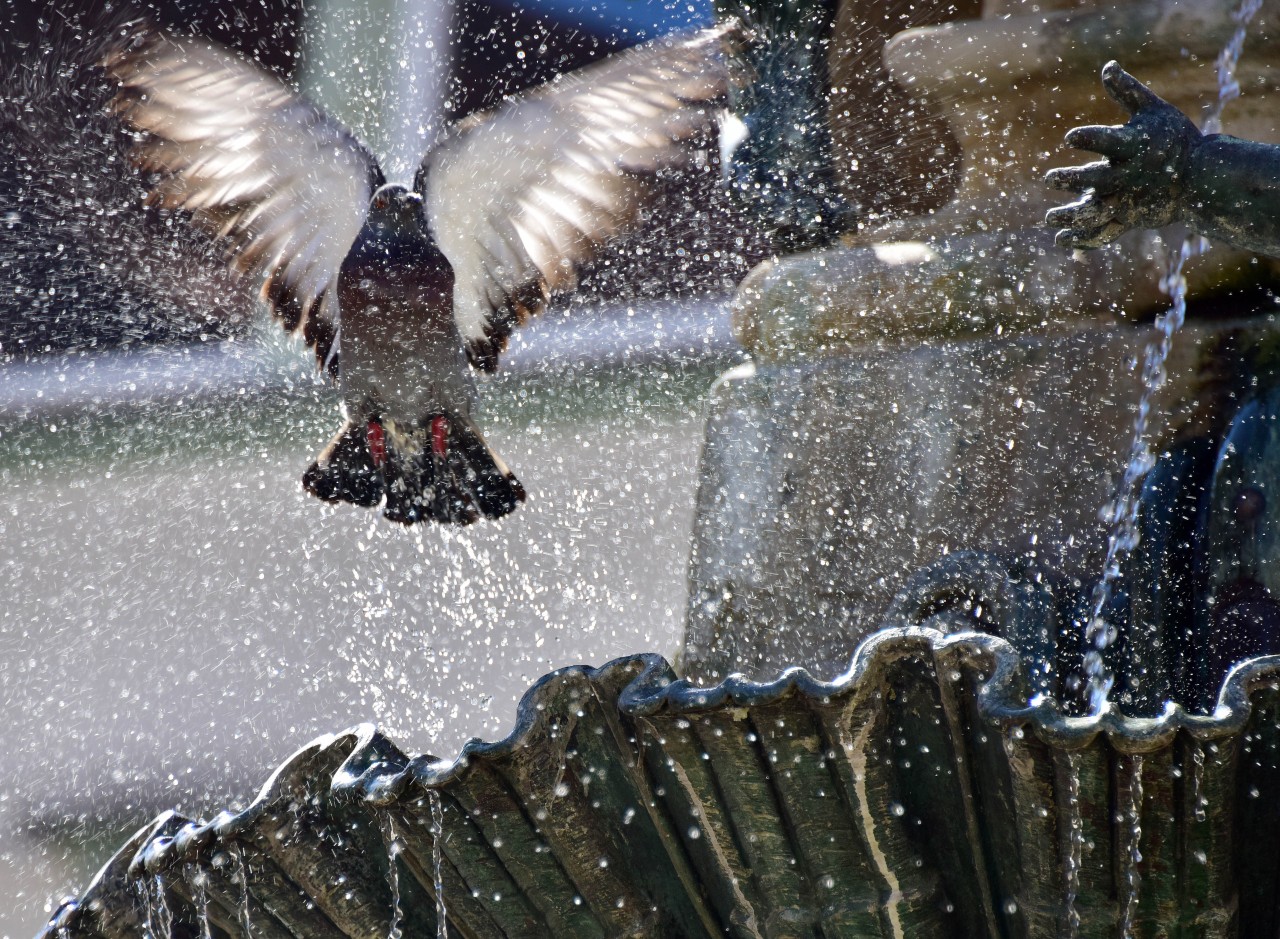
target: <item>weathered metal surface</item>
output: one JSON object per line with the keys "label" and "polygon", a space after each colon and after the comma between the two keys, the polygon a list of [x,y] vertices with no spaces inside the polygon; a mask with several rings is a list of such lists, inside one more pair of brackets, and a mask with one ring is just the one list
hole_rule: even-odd
{"label": "weathered metal surface", "polygon": [[[528,691],[512,735],[496,743],[471,742],[454,763],[406,755],[369,726],[321,738],[286,760],[247,810],[200,823],[167,813],[128,842],[80,897],[58,910],[41,939],[252,937],[323,939],[434,936],[438,879],[452,936],[1027,937],[1082,935],[1189,936],[1273,936],[1279,919],[1280,867],[1269,848],[1280,835],[1280,656],[1253,660],[1232,670],[1212,715],[1193,715],[1171,705],[1157,718],[1065,717],[1001,637],[975,633],[945,633],[910,623],[947,622],[971,584],[991,580],[1002,600],[968,615],[995,626],[1012,621],[1052,623],[1033,580],[970,557],[921,581],[894,606],[897,626],[876,634],[859,649],[849,674],[827,684],[796,668],[763,685],[734,676],[712,688],[678,680],[662,658],[649,655],[553,672]],[[399,847],[392,879],[388,865],[392,838]]]}
{"label": "weathered metal surface", "polygon": [[[783,366],[758,364],[725,376],[712,391],[694,533],[683,673],[716,682],[734,670],[761,677],[800,661],[825,678],[838,675],[912,573],[943,554],[974,550],[1020,555],[1043,568],[1059,595],[1090,587],[1102,569],[1108,531],[1097,510],[1114,497],[1116,478],[1126,461],[1141,384],[1131,373],[1154,329],[1118,327],[1062,335],[907,346],[886,343],[857,357],[822,358]],[[1200,438],[1214,454],[1235,414],[1252,393],[1251,376],[1263,390],[1271,379],[1258,359],[1275,343],[1276,325],[1269,316],[1187,325],[1170,355],[1167,384],[1150,406],[1164,417],[1150,442],[1155,454]],[[1213,694],[1221,681],[1221,671],[1207,684]]]}
{"label": "weathered metal surface", "polygon": [[837,0],[777,0],[747,7],[733,0],[721,0],[714,5],[723,15],[743,18],[754,35],[740,56],[755,79],[734,84],[730,91],[730,108],[746,128],[743,139],[725,153],[725,168],[735,196],[759,220],[776,250],[790,252],[824,243],[853,222],[854,207],[845,204],[836,181],[827,111],[830,91],[827,62]]}

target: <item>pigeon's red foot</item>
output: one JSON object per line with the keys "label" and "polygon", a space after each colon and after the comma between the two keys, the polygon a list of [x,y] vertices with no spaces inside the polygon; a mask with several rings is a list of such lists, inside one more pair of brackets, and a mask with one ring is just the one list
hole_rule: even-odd
{"label": "pigeon's red foot", "polygon": [[304,489],[321,499],[374,507],[382,501],[384,517],[407,525],[426,520],[465,525],[481,517],[498,518],[510,513],[526,498],[525,490],[497,455],[487,445],[473,423],[456,415],[434,414],[407,428],[373,417],[362,426],[348,422],[303,477]]}

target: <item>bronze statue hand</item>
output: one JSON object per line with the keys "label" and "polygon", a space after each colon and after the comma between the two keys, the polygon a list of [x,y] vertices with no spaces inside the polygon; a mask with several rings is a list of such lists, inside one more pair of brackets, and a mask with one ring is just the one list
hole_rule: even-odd
{"label": "bronze statue hand", "polygon": [[1065,137],[1068,146],[1098,152],[1108,159],[1079,166],[1050,170],[1044,181],[1053,188],[1082,193],[1082,199],[1047,212],[1046,225],[1058,229],[1056,241],[1061,247],[1097,248],[1112,241],[1133,227],[1159,228],[1182,217],[1182,195],[1193,152],[1203,137],[1191,120],[1112,61],[1103,68],[1102,81],[1109,94],[1132,114],[1129,122],[1121,126],[1083,126],[1072,129]]}

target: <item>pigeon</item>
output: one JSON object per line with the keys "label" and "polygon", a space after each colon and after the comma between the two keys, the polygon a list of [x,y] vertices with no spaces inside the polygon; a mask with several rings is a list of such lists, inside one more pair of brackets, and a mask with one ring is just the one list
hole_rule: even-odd
{"label": "pigeon", "polygon": [[386,180],[370,150],[351,132],[274,75],[213,43],[140,26],[130,29],[103,61],[116,90],[110,108],[135,137],[133,160],[149,179],[148,203],[182,213],[221,244],[231,270],[261,281],[261,297],[285,328],[313,349],[317,366],[340,388],[345,423],[302,477],[303,488],[320,499],[377,508],[391,521],[464,524],[503,517],[527,498],[520,481],[486,442],[472,416],[477,403],[476,372],[494,372],[512,331],[543,309],[553,295],[573,290],[579,269],[613,239],[638,224],[663,172],[685,166],[715,139],[744,31],[735,21],[655,39],[566,74],[448,127],[422,160],[410,185]]}

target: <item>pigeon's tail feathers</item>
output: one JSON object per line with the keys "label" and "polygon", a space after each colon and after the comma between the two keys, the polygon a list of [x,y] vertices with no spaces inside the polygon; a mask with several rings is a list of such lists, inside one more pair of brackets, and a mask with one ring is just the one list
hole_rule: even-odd
{"label": "pigeon's tail feathers", "polygon": [[526,493],[522,485],[500,457],[489,446],[473,422],[460,419],[453,424],[453,437],[470,478],[474,480],[472,486],[477,507],[482,515],[489,518],[498,518],[510,513],[526,499]]}
{"label": "pigeon's tail feathers", "polygon": [[384,487],[382,474],[375,465],[368,444],[366,428],[349,420],[304,474],[302,481],[306,491],[323,500],[331,502],[343,501],[366,507],[376,506],[382,498]]}
{"label": "pigeon's tail feathers", "polygon": [[384,500],[383,516],[406,525],[426,520],[465,526],[483,517],[496,519],[512,512],[526,497],[522,486],[469,420],[453,414],[436,413],[408,427],[375,417],[362,424],[349,422],[302,477],[305,490],[327,501],[344,501],[371,507]]}

